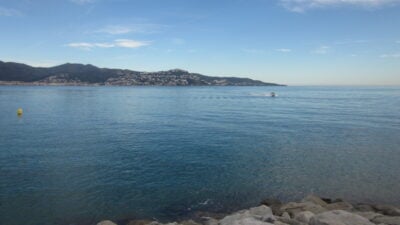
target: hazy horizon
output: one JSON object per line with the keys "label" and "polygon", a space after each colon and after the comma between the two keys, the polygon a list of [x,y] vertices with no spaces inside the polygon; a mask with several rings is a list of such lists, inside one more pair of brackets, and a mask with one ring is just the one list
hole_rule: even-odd
{"label": "hazy horizon", "polygon": [[270,1],[260,0],[244,1],[240,0],[202,1],[189,0],[185,1],[173,0],[130,1],[124,0],[65,0],[59,1],[41,0],[33,2],[28,0],[14,1],[0,1],[0,26],[2,33],[0,60],[8,62],[17,62],[35,66],[49,67],[69,62],[74,63],[92,64],[99,67],[116,68],[143,71],[157,71],[178,68],[211,76],[227,76],[246,77],[267,82],[294,85],[330,85],[393,86],[400,85],[400,0],[331,0],[327,1],[313,0],[278,0]]}

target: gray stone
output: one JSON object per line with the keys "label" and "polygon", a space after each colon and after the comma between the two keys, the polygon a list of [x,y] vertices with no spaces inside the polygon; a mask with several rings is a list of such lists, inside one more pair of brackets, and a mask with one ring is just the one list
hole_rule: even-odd
{"label": "gray stone", "polygon": [[261,221],[253,218],[245,218],[238,220],[234,221],[229,225],[273,225],[273,224],[266,222]]}
{"label": "gray stone", "polygon": [[372,221],[375,223],[383,223],[389,225],[400,225],[400,216],[381,216],[374,218]]}
{"label": "gray stone", "polygon": [[288,224],[287,224],[277,220],[277,221],[274,222],[274,225],[290,225]]}
{"label": "gray stone", "polygon": [[354,208],[350,203],[346,202],[342,201],[344,202],[338,202],[329,204],[325,206],[326,209],[331,210],[343,210],[350,211]]}
{"label": "gray stone", "polygon": [[117,225],[117,224],[109,220],[106,220],[102,221],[96,224],[99,225]]}
{"label": "gray stone", "polygon": [[383,215],[378,213],[372,212],[368,211],[370,212],[354,212],[354,213],[364,217],[371,221],[377,217],[383,216]]}
{"label": "gray stone", "polygon": [[203,222],[204,225],[218,225],[219,222],[217,222],[219,221],[213,218],[203,218],[204,221]]}
{"label": "gray stone", "polygon": [[[220,225],[224,225],[241,224],[245,222],[249,222],[249,220],[244,220],[247,219],[252,219],[256,220],[260,222],[269,221],[267,222],[272,222],[276,220],[272,213],[272,210],[268,207],[264,205],[261,206],[252,208],[248,210],[243,210],[227,216],[220,220],[219,223]],[[255,223],[253,220],[252,223],[254,222]]]}
{"label": "gray stone", "polygon": [[302,202],[311,202],[313,203],[321,206],[324,207],[328,204],[319,197],[315,195],[309,195],[303,199]]}
{"label": "gray stone", "polygon": [[282,205],[282,204],[279,200],[275,199],[265,199],[260,203],[263,205],[265,205],[271,208],[274,215],[281,215],[282,213],[282,211],[280,209]]}
{"label": "gray stone", "polygon": [[296,220],[294,219],[286,218],[282,217],[278,217],[277,220],[283,223],[285,223],[291,225],[308,225],[304,223]]}
{"label": "gray stone", "polygon": [[355,210],[365,212],[370,211],[375,211],[375,209],[370,205],[362,203],[359,203],[354,205],[354,209],[357,209]]}
{"label": "gray stone", "polygon": [[400,216],[400,209],[393,206],[385,205],[373,205],[373,208],[377,211],[385,215],[392,216]]}
{"label": "gray stone", "polygon": [[291,218],[288,212],[284,212],[282,215],[283,218],[291,219]]}
{"label": "gray stone", "polygon": [[310,220],[315,214],[311,212],[307,211],[303,211],[305,212],[301,212],[295,215],[294,219],[301,222],[308,224]]}
{"label": "gray stone", "polygon": [[306,202],[298,203],[292,202],[284,205],[281,208],[282,211],[287,212],[292,216],[290,217],[294,217],[294,215],[300,212],[305,211],[309,211],[315,214],[321,213],[327,211],[325,208],[317,204],[310,202]]}
{"label": "gray stone", "polygon": [[367,219],[359,215],[347,212],[348,211],[339,210],[335,210],[333,211],[323,212],[323,213],[316,215],[310,219],[310,225],[375,225],[372,223]]}

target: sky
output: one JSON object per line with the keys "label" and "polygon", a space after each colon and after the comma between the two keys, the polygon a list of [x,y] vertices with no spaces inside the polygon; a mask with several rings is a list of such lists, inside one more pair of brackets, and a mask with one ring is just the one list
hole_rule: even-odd
{"label": "sky", "polygon": [[0,60],[26,63],[30,65],[47,67],[62,64],[66,62],[92,64],[100,67],[130,69],[140,71],[156,71],[178,68],[207,75],[247,77],[264,81],[293,85],[400,85],[400,0],[6,0],[0,0]]}

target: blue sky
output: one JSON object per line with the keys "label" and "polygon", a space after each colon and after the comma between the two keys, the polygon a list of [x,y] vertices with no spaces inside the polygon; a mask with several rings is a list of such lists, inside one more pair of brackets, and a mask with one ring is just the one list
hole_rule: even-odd
{"label": "blue sky", "polygon": [[67,62],[88,63],[101,67],[122,68],[145,71],[153,71],[180,68],[208,75],[248,77],[265,81],[297,85],[400,85],[400,0],[18,0],[0,1],[0,61],[15,61],[37,66],[51,66]]}

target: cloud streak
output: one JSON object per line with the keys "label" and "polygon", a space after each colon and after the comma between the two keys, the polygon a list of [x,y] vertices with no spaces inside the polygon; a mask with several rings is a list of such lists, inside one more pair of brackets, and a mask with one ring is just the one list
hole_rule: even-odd
{"label": "cloud streak", "polygon": [[292,52],[292,50],[287,48],[279,48],[281,49],[276,49],[276,51],[283,53],[287,53]]}
{"label": "cloud streak", "polygon": [[103,33],[113,35],[119,35],[131,33],[137,33],[148,34],[160,32],[163,28],[164,27],[163,25],[147,23],[143,23],[143,24],[123,25],[109,25],[95,31],[95,33]]}
{"label": "cloud streak", "polygon": [[19,11],[14,9],[6,8],[0,6],[0,16],[12,17],[13,16],[22,16],[22,13]]}
{"label": "cloud streak", "polygon": [[343,6],[353,6],[367,8],[376,8],[393,5],[400,3],[400,0],[280,0],[280,3],[283,7],[292,12],[302,13],[312,9],[325,8]]}
{"label": "cloud streak", "polygon": [[383,54],[378,57],[382,58],[400,58],[400,53],[395,53],[391,54]]}
{"label": "cloud streak", "polygon": [[327,54],[331,51],[331,47],[327,46],[321,46],[317,48],[312,51],[312,53],[317,54],[318,54],[322,55]]}
{"label": "cloud streak", "polygon": [[139,41],[128,39],[118,39],[111,42],[96,43],[84,42],[80,42],[70,43],[66,45],[69,47],[76,48],[84,50],[90,50],[96,48],[113,48],[117,47],[124,48],[137,48],[145,46],[150,45],[150,41]]}

